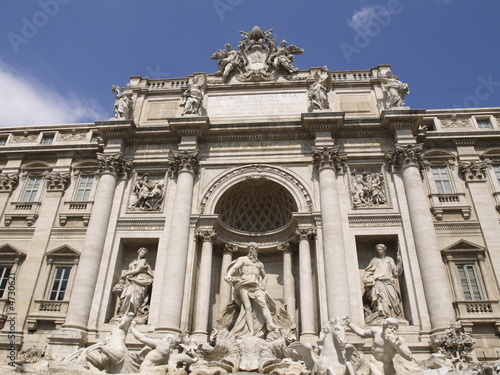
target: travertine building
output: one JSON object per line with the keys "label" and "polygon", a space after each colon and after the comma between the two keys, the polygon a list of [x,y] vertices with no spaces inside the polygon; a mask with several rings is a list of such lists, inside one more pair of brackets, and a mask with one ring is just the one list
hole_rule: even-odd
{"label": "travertine building", "polygon": [[[7,349],[14,340],[16,348],[47,347],[52,354],[61,355],[103,339],[119,316],[133,310],[138,318],[137,330],[153,336],[169,331],[190,333],[200,344],[207,340],[218,318],[231,299],[231,286],[223,280],[231,261],[245,254],[249,243],[256,242],[267,277],[267,291],[276,300],[284,300],[287,312],[295,319],[298,339],[313,341],[331,317],[346,315],[359,327],[380,324],[381,317],[394,316],[400,323],[399,331],[415,355],[428,355],[432,336],[459,319],[475,340],[477,359],[494,360],[500,351],[500,221],[500,108],[426,110],[405,108],[403,98],[409,89],[383,65],[360,71],[332,71],[325,68],[295,69],[292,55],[302,53],[301,48],[278,43],[265,32],[255,29],[245,34],[236,51],[229,46],[213,54],[221,70],[214,74],[197,74],[181,79],[148,79],[134,76],[122,91],[116,87],[115,119],[92,123],[0,129],[0,318],[2,322],[0,345]],[[376,286],[375,244],[385,243],[392,280],[382,280],[380,290]],[[349,339],[361,349],[363,342],[352,334]],[[138,341],[129,336],[130,348],[139,348]]]}

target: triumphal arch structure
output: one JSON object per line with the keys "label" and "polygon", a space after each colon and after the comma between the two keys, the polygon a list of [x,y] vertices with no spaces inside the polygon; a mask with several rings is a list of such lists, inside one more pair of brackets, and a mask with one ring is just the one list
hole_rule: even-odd
{"label": "triumphal arch structure", "polygon": [[280,374],[332,373],[330,374],[457,373],[472,365],[492,367],[500,350],[499,276],[500,272],[500,108],[425,110],[404,105],[410,88],[385,65],[357,71],[337,71],[324,67],[299,69],[297,63],[307,47],[273,39],[271,31],[255,27],[213,53],[214,73],[198,73],[182,78],[151,79],[133,76],[124,87],[114,86],[115,117],[94,123],[5,128],[0,131],[0,346],[16,357],[29,349],[63,366],[85,365],[86,371],[162,373],[222,374],[241,371]]}

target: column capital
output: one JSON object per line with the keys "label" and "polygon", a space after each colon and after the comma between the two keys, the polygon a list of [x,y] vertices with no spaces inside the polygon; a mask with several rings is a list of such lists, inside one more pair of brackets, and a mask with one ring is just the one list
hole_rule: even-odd
{"label": "column capital", "polygon": [[486,180],[488,164],[486,161],[478,160],[479,161],[460,162],[459,164],[460,170],[463,174],[465,178],[466,183],[475,182],[485,182]]}
{"label": "column capital", "polygon": [[231,254],[237,251],[239,246],[233,243],[226,243],[222,251],[222,254]]}
{"label": "column capital", "polygon": [[70,174],[62,172],[55,172],[46,172],[42,175],[46,180],[46,187],[48,192],[61,192],[65,191],[70,180]]}
{"label": "column capital", "polygon": [[316,228],[312,227],[307,227],[303,228],[298,228],[295,232],[295,233],[299,240],[311,240],[316,238],[317,233]]}
{"label": "column capital", "polygon": [[2,192],[6,192],[10,193],[10,192],[14,191],[17,186],[19,179],[19,174],[15,173],[11,174],[4,173],[0,173],[0,193]]}
{"label": "column capital", "polygon": [[212,243],[216,236],[216,232],[212,229],[197,229],[195,233],[195,237],[199,240],[203,242],[208,242]]}
{"label": "column capital", "polygon": [[282,252],[286,254],[289,254],[293,252],[289,242],[282,242],[277,245],[277,250]]}
{"label": "column capital", "polygon": [[339,146],[326,146],[324,147],[313,147],[313,159],[312,164],[320,170],[327,168],[339,170],[344,164],[347,160],[346,154],[339,154]]}
{"label": "column capital", "polygon": [[423,148],[423,144],[407,144],[405,145],[396,145],[396,150],[393,152],[387,152],[385,156],[388,162],[393,166],[399,165],[402,169],[411,166],[415,166],[419,168],[423,166],[422,156]]}
{"label": "column capital", "polygon": [[196,174],[199,166],[199,150],[184,150],[182,151],[173,151],[173,158],[169,160],[169,168],[170,176],[175,176],[182,172],[188,172],[194,175]]}
{"label": "column capital", "polygon": [[98,173],[101,175],[105,173],[113,174],[117,177],[122,175],[126,175],[130,169],[132,165],[132,161],[124,159],[121,153],[97,153],[97,158],[99,165],[98,169]]}

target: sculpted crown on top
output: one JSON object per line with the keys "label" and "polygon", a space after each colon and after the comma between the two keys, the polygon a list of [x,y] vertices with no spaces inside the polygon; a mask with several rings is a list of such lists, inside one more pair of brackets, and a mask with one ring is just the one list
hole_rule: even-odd
{"label": "sculpted crown on top", "polygon": [[132,166],[132,162],[124,159],[121,153],[97,153],[97,158],[99,165],[99,173],[110,173],[119,176],[128,172]]}
{"label": "sculpted crown on top", "polygon": [[332,146],[330,147],[313,147],[313,159],[312,163],[319,169],[328,168],[341,169],[347,158],[346,156],[339,154],[339,146]]}
{"label": "sculpted crown on top", "polygon": [[171,176],[176,176],[179,172],[183,171],[187,171],[195,174],[199,165],[199,154],[198,150],[190,151],[185,150],[183,151],[178,151],[173,153],[173,158],[169,162],[169,170]]}
{"label": "sculpted crown on top", "polygon": [[411,166],[415,166],[422,167],[422,156],[423,148],[422,144],[409,144],[404,146],[396,145],[396,149],[393,153],[387,152],[386,154],[386,158],[390,164],[395,165],[399,165],[402,167]]}
{"label": "sculpted crown on top", "polygon": [[293,54],[302,54],[304,50],[293,45],[288,45],[284,39],[278,46],[275,38],[270,37],[273,29],[265,31],[261,30],[257,25],[251,31],[247,32],[240,31],[240,35],[244,38],[238,43],[238,51],[234,50],[230,44],[225,44],[226,50],[219,50],[210,56],[211,59],[218,60],[219,70],[215,74],[223,77],[213,83],[223,83],[228,81],[233,75],[240,81],[259,81],[272,80],[281,75],[290,80],[292,79],[291,75],[299,70],[294,65]]}
{"label": "sculpted crown on top", "polygon": [[18,174],[14,174],[0,173],[0,192],[12,192],[17,186],[17,184],[19,180],[19,176]]}
{"label": "sculpted crown on top", "polygon": [[54,172],[47,172],[43,175],[47,182],[47,191],[63,191],[66,189],[67,185],[70,180],[70,175],[66,173]]}
{"label": "sculpted crown on top", "polygon": [[460,169],[464,175],[467,182],[478,181],[486,181],[487,162],[483,161],[475,161],[471,162],[464,162],[460,163]]}

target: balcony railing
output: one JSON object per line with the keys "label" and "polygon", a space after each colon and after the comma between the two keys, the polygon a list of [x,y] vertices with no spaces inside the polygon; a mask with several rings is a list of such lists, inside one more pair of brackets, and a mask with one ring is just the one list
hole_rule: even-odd
{"label": "balcony railing", "polygon": [[31,331],[36,330],[39,322],[44,321],[54,322],[57,328],[63,324],[65,320],[68,307],[69,301],[38,300],[35,300],[34,308],[30,313],[27,318],[28,328]]}
{"label": "balcony railing", "polygon": [[465,197],[465,193],[449,193],[445,194],[430,194],[429,197],[431,201],[431,210],[437,220],[441,220],[445,212],[460,212],[464,219],[469,219],[471,212],[471,206],[467,202]]}
{"label": "balcony railing", "polygon": [[460,319],[483,320],[500,319],[500,313],[499,302],[495,300],[482,300],[480,301],[455,301],[454,304],[457,316]]}
{"label": "balcony railing", "polygon": [[25,220],[28,226],[32,226],[37,218],[39,209],[41,205],[41,202],[11,202],[11,204],[8,208],[6,212],[4,221],[6,226],[10,225],[14,219],[20,219]]}
{"label": "balcony railing", "polygon": [[92,201],[71,201],[67,202],[64,202],[64,205],[59,215],[60,226],[65,226],[67,222],[68,218],[74,218],[83,220],[83,225],[87,226],[89,221],[92,209],[93,203]]}

